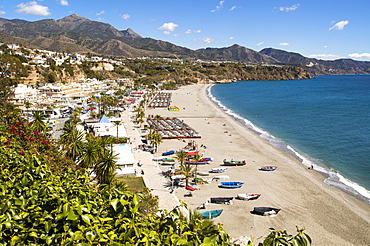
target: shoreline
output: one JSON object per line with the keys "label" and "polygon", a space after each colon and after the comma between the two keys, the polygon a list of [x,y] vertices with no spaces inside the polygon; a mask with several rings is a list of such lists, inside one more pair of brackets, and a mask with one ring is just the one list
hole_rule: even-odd
{"label": "shoreline", "polygon": [[[234,119],[215,104],[206,94],[206,90],[209,85],[191,85],[172,91],[172,106],[180,107],[180,111],[167,111],[167,109],[147,109],[147,114],[176,117],[184,121],[201,134],[201,139],[195,139],[198,145],[206,145],[207,149],[200,148],[200,152],[206,157],[213,157],[214,161],[208,165],[199,166],[198,172],[208,172],[211,168],[219,167],[223,159],[246,160],[248,165],[240,167],[229,167],[224,174],[230,176],[230,181],[240,181],[245,183],[242,188],[230,190],[218,188],[218,181],[205,185],[198,185],[200,189],[193,192],[194,197],[183,197],[187,191],[183,188],[176,189],[174,193],[180,199],[186,202],[190,209],[195,209],[211,197],[228,196],[235,196],[241,193],[262,193],[261,197],[254,201],[244,201],[234,200],[234,205],[222,205],[212,204],[207,207],[206,211],[216,209],[224,209],[223,213],[214,222],[224,224],[225,229],[233,238],[246,235],[254,237],[257,243],[269,234],[268,228],[272,227],[279,230],[286,230],[290,233],[295,233],[295,226],[304,227],[313,240],[313,245],[347,245],[351,244],[365,245],[370,242],[369,226],[370,222],[370,213],[369,206],[351,196],[324,183],[324,177],[317,171],[308,170],[299,160],[274,146],[241,123]],[[249,213],[257,206],[269,206],[282,209],[278,215],[273,218],[253,215]],[[159,156],[163,151],[182,149],[185,144],[182,140],[163,140],[155,156]],[[263,165],[275,165],[279,168],[274,172],[262,172],[257,170]],[[162,171],[168,168],[161,166]]]}
{"label": "shoreline", "polygon": [[[303,165],[309,168],[315,167],[315,171],[319,172],[325,178],[324,182],[329,185],[344,192],[367,204],[370,204],[370,194],[368,190],[362,186],[346,178],[340,174],[336,171],[329,168],[322,163],[318,163],[313,159],[303,153],[301,153],[289,145],[288,145],[282,140],[275,138],[274,136],[253,124],[252,122],[245,118],[234,112],[230,109],[225,106],[211,94],[210,90],[213,85],[211,85],[206,88],[207,95],[213,103],[228,115],[234,119],[238,121],[247,128],[269,142],[272,145],[278,148],[297,159]],[[276,141],[274,143],[270,141]]]}

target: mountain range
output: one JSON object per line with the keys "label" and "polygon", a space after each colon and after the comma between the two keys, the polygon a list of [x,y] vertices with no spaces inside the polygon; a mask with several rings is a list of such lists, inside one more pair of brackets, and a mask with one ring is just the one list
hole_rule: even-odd
{"label": "mountain range", "polygon": [[258,64],[283,65],[301,66],[308,72],[312,74],[370,74],[370,62],[362,61],[357,61],[350,59],[340,59],[332,61],[328,61],[304,57],[300,54],[271,48],[264,49],[258,52],[236,44],[229,47],[221,48],[209,48],[193,50],[167,42],[150,38],[144,38],[130,29],[120,31],[109,24],[90,20],[77,14],[73,14],[58,20],[46,19],[32,22],[24,20],[0,18],[0,41],[7,43],[12,43],[21,44],[28,47],[37,48],[61,52],[70,52],[89,53],[107,56],[126,57],[131,57],[131,58],[144,56],[151,57],[169,57],[187,59],[197,59],[219,61],[228,61]]}

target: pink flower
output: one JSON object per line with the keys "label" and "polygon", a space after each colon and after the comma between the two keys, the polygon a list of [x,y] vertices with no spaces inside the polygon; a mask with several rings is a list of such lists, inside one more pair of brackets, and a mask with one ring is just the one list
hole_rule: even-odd
{"label": "pink flower", "polygon": [[35,134],[41,133],[38,131],[34,131],[34,135]]}

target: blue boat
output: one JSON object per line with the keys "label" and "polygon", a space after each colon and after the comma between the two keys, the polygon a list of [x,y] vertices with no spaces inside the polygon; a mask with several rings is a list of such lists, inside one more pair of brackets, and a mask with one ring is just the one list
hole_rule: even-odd
{"label": "blue boat", "polygon": [[175,153],[175,151],[171,150],[173,151],[170,151],[162,153],[162,157],[163,156],[171,155]]}
{"label": "blue boat", "polygon": [[219,209],[221,210],[213,210],[200,213],[200,215],[201,215],[203,219],[212,219],[217,217],[220,216],[223,211],[223,209]]}
{"label": "blue boat", "polygon": [[206,161],[201,161],[197,162],[193,161],[185,161],[186,164],[197,165],[205,165],[209,163]]}
{"label": "blue boat", "polygon": [[262,171],[274,171],[278,168],[275,166],[264,166],[259,169]]}
{"label": "blue boat", "polygon": [[221,182],[221,185],[218,187],[225,188],[241,188],[244,183],[242,182]]}

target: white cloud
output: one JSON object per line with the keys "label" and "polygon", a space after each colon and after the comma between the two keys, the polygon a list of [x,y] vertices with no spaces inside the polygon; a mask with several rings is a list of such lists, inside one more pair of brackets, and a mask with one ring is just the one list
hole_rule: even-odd
{"label": "white cloud", "polygon": [[131,16],[128,14],[124,14],[121,16],[124,20],[128,20]]}
{"label": "white cloud", "polygon": [[230,37],[229,40],[231,40],[235,39],[235,37]]}
{"label": "white cloud", "polygon": [[103,10],[100,12],[95,14],[98,16],[105,14],[105,11]]}
{"label": "white cloud", "polygon": [[201,30],[197,30],[193,31],[190,29],[189,29],[184,33],[188,34],[195,33],[201,33],[202,31]]}
{"label": "white cloud", "polygon": [[282,42],[283,43],[279,43],[279,46],[290,46],[290,43]]}
{"label": "white cloud", "polygon": [[338,55],[330,54],[312,54],[308,56],[310,58],[314,58],[324,60],[334,60],[343,58],[347,58],[346,57]]}
{"label": "white cloud", "polygon": [[370,53],[360,53],[362,54],[357,53],[353,53],[348,55],[350,58],[357,59],[369,59],[370,61]]}
{"label": "white cloud", "polygon": [[172,36],[177,37],[181,37],[181,35],[179,34],[175,34]]}
{"label": "white cloud", "polygon": [[178,25],[172,22],[168,22],[170,23],[165,23],[160,27],[158,29],[163,31],[163,33],[167,35],[174,31],[178,26]]}
{"label": "white cloud", "polygon": [[236,6],[232,6],[234,7],[231,7],[229,11],[234,11],[232,10],[236,9]]}
{"label": "white cloud", "polygon": [[226,2],[223,0],[218,3],[220,4],[216,6],[216,9],[212,10],[211,11],[211,12],[215,12],[219,10],[224,6],[222,5]]}
{"label": "white cloud", "polygon": [[99,16],[98,21],[103,21],[104,19],[105,18],[100,18]]}
{"label": "white cloud", "polygon": [[51,14],[48,7],[40,5],[35,1],[33,1],[26,3],[22,3],[16,6],[18,8],[20,8],[15,11],[17,13],[30,15],[47,16],[51,15]]}
{"label": "white cloud", "polygon": [[215,41],[216,40],[209,37],[204,37],[199,39],[202,40],[204,44],[205,45],[211,44],[210,43]]}
{"label": "white cloud", "polygon": [[0,11],[0,15],[3,15],[7,13],[4,11]]}
{"label": "white cloud", "polygon": [[59,3],[59,4],[64,6],[68,6],[69,4],[67,0],[60,0]]}
{"label": "white cloud", "polygon": [[345,21],[341,21],[337,22],[334,26],[330,27],[329,30],[334,30],[332,29],[341,30],[345,27],[344,26],[348,24],[350,22],[347,20]]}
{"label": "white cloud", "polygon": [[256,46],[260,46],[264,44],[264,41],[257,43]]}
{"label": "white cloud", "polygon": [[279,7],[280,12],[281,11],[288,12],[296,10],[300,5],[301,4],[296,4],[290,7]]}

